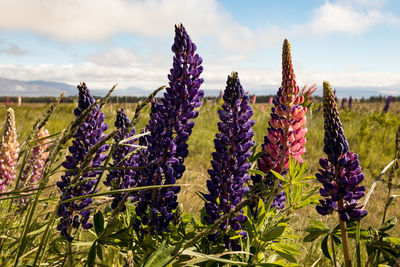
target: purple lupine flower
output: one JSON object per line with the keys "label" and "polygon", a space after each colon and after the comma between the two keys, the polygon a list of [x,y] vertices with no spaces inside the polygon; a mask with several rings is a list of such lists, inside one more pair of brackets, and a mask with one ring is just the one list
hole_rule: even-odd
{"label": "purple lupine flower", "polygon": [[352,106],[353,100],[351,96],[350,95],[348,103],[348,108],[350,112],[352,108]]}
{"label": "purple lupine flower", "polygon": [[344,109],[346,105],[347,99],[346,98],[342,98],[341,107],[341,109]]}
{"label": "purple lupine flower", "polygon": [[331,87],[328,82],[324,82],[323,86],[324,90],[323,94],[324,106],[324,126],[325,130],[324,147],[324,151],[329,158],[322,157],[319,162],[322,169],[316,174],[317,180],[323,184],[323,188],[320,189],[320,195],[326,199],[320,200],[320,204],[316,208],[317,212],[323,215],[329,214],[335,211],[339,212],[341,221],[348,221],[352,218],[359,219],[367,215],[367,211],[363,209],[358,200],[363,197],[365,192],[365,187],[359,185],[365,177],[362,173],[357,154],[349,151],[349,146],[342,127]]}
{"label": "purple lupine flower", "polygon": [[[207,223],[212,224],[221,216],[228,213],[241,201],[243,197],[250,189],[243,185],[251,178],[246,174],[252,163],[246,162],[251,153],[251,149],[255,143],[252,139],[254,133],[251,128],[254,124],[254,121],[250,119],[254,112],[249,104],[249,96],[245,94],[238,77],[238,73],[234,72],[228,78],[226,88],[224,94],[224,103],[218,113],[221,121],[218,125],[219,132],[214,140],[216,152],[213,152],[212,169],[208,170],[211,179],[206,181],[209,193],[204,195],[206,200],[205,209],[207,214],[204,218]],[[247,220],[246,216],[240,214],[224,222],[220,226],[220,231],[209,236],[209,240],[213,241],[219,237],[223,238],[226,247],[236,250],[241,250],[238,239],[231,240],[230,236],[234,235],[242,229],[241,223]]]}
{"label": "purple lupine flower", "polygon": [[[138,154],[133,153],[136,149],[133,145],[137,140],[133,139],[122,143],[124,144],[119,144],[113,152],[112,157],[113,163],[109,165],[112,167],[134,167],[138,166]],[[136,183],[135,177],[136,173],[134,170],[125,169],[123,170],[114,170],[110,171],[106,178],[105,185],[109,187],[113,190],[121,189],[125,189],[135,187]],[[114,137],[114,141],[118,143],[123,140],[131,137],[135,135],[135,127],[129,132],[124,135],[125,131],[129,127],[131,123],[128,117],[121,107],[117,112],[116,120],[114,124],[117,129],[118,127],[119,133]],[[113,200],[110,208],[116,209],[119,204],[119,202],[123,199],[125,194],[112,194]],[[125,211],[126,206],[124,205],[120,211]]]}
{"label": "purple lupine flower", "polygon": [[3,133],[1,138],[0,149],[0,193],[7,191],[10,183],[15,179],[16,175],[15,171],[15,167],[17,163],[19,151],[19,144],[17,140],[17,135],[15,127],[15,120],[14,111],[12,108],[8,108],[7,112],[7,116],[5,124]]}
{"label": "purple lupine flower", "polygon": [[[25,187],[32,189],[35,189],[38,184],[38,180],[42,177],[44,169],[45,163],[47,159],[49,153],[46,151],[49,146],[48,139],[45,138],[49,136],[48,132],[45,128],[41,128],[34,139],[40,140],[35,143],[35,147],[32,150],[30,157],[27,162],[26,166],[21,176],[18,186],[19,190]],[[28,197],[20,197],[18,203],[21,209],[25,206],[28,199]]]}
{"label": "purple lupine flower", "polygon": [[[256,184],[261,181],[265,182],[267,186],[272,187],[274,178],[270,172],[272,170],[283,174],[289,169],[289,158],[291,157],[299,163],[303,162],[302,156],[305,152],[305,145],[306,141],[305,136],[308,128],[303,128],[306,122],[306,116],[307,108],[302,105],[304,99],[304,95],[300,94],[300,90],[296,83],[291,56],[289,42],[285,39],[283,44],[282,61],[282,83],[279,89],[276,97],[273,101],[274,105],[269,123],[268,133],[264,138],[264,143],[263,147],[264,153],[258,161],[258,168],[268,175],[266,180],[259,175],[252,176],[252,180]],[[281,209],[284,207],[285,196],[282,190],[271,205]]]}
{"label": "purple lupine flower", "polygon": [[[150,166],[142,170],[138,179],[138,186],[163,185],[175,184],[177,179],[181,178],[185,170],[184,159],[188,154],[188,148],[187,141],[194,125],[193,119],[197,117],[199,112],[194,109],[201,106],[201,99],[205,93],[199,88],[203,81],[199,76],[203,70],[201,57],[196,52],[196,46],[191,40],[184,27],[180,24],[175,26],[175,41],[171,48],[174,53],[173,66],[168,76],[169,84],[160,102],[153,101],[147,130],[151,133],[144,139],[148,142],[147,161]],[[136,196],[137,203],[136,212],[139,217],[134,228],[143,234],[149,232],[154,235],[169,231],[169,224],[174,218],[174,214],[178,205],[177,194],[181,191],[179,186],[165,188],[140,191]]]}
{"label": "purple lupine flower", "polygon": [[385,105],[383,111],[385,112],[383,113],[388,113],[390,106],[391,100],[391,96],[388,96],[386,99]]}
{"label": "purple lupine flower", "polygon": [[[91,112],[80,126],[74,135],[74,139],[68,150],[72,154],[67,156],[65,161],[62,164],[66,170],[65,174],[61,176],[61,181],[57,181],[57,185],[62,192],[58,209],[56,214],[61,217],[57,228],[66,239],[71,242],[73,238],[71,234],[73,228],[78,228],[82,224],[83,229],[88,229],[92,227],[92,223],[88,222],[91,212],[90,210],[86,209],[92,202],[92,198],[87,198],[81,201],[75,201],[67,203],[61,203],[61,202],[74,197],[88,195],[94,193],[93,189],[97,181],[97,177],[103,171],[90,171],[84,174],[74,183],[71,181],[77,173],[86,155],[91,148],[105,137],[104,132],[109,127],[104,121],[105,116],[98,104]],[[79,99],[78,106],[74,111],[75,116],[80,116],[84,110],[91,106],[95,101],[87,88],[85,83],[81,83],[78,87],[79,93]],[[101,167],[102,163],[106,158],[106,154],[102,153],[107,151],[109,146],[106,144],[101,146],[92,159],[90,167]]]}

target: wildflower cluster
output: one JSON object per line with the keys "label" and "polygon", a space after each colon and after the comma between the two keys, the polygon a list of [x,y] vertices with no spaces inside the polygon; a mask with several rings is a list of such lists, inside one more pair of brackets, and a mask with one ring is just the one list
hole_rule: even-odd
{"label": "wildflower cluster", "polygon": [[[227,84],[223,97],[224,103],[218,113],[221,121],[218,124],[219,133],[217,133],[214,141],[216,152],[213,152],[212,169],[208,170],[211,179],[207,181],[207,186],[209,193],[204,195],[206,200],[205,207],[207,215],[204,219],[207,223],[212,224],[221,216],[228,213],[241,201],[243,197],[250,189],[243,185],[251,178],[246,174],[252,163],[246,162],[251,153],[251,149],[255,143],[252,139],[254,133],[251,127],[255,124],[251,118],[253,114],[252,108],[249,104],[249,97],[244,91],[239,81],[238,74],[234,72],[228,77]],[[239,239],[230,239],[231,235],[236,235],[236,231],[243,229],[241,224],[248,219],[242,213],[222,223],[219,230],[214,234],[208,236],[209,240],[214,241],[222,236],[226,247],[236,250],[240,250]],[[240,234],[245,237],[247,232],[241,231]]]}

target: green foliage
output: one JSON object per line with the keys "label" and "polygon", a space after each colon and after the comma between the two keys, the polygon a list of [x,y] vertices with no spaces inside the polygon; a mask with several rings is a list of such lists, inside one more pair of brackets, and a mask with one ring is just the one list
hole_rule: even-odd
{"label": "green foliage", "polygon": [[[94,228],[89,231],[78,230],[70,247],[67,241],[59,235],[56,226],[55,214],[59,197],[55,183],[63,171],[61,164],[74,129],[82,118],[72,123],[74,105],[60,104],[45,117],[41,116],[37,125],[45,124],[51,133],[53,157],[46,165],[46,173],[41,187],[36,190],[13,190],[0,195],[0,266],[37,266],[41,265],[58,266],[67,265],[72,261],[73,266],[122,266],[129,263],[135,266],[309,266],[317,262],[321,267],[336,258],[340,263],[340,227],[333,220],[320,221],[321,217],[314,212],[314,205],[319,199],[314,174],[318,166],[318,159],[322,154],[322,115],[314,109],[313,118],[308,124],[306,162],[300,165],[291,160],[289,172],[284,175],[273,173],[280,180],[287,199],[286,208],[280,212],[265,203],[274,198],[275,190],[268,190],[255,203],[257,217],[246,204],[242,210],[249,219],[244,226],[249,236],[244,240],[238,235],[232,237],[240,239],[242,251],[233,252],[226,250],[222,244],[210,244],[207,239],[208,227],[202,223],[202,215],[198,212],[202,206],[201,192],[203,192],[213,145],[212,141],[216,131],[217,113],[219,106],[210,102],[202,106],[189,145],[188,169],[182,181],[182,192],[179,197],[185,211],[179,224],[171,228],[171,232],[161,237],[138,236],[133,227],[135,216],[135,203],[128,203],[126,211],[115,213],[109,207],[109,195],[117,192],[106,191],[100,182],[91,207],[95,212],[93,218]],[[353,150],[359,154],[361,165],[366,176],[366,184],[371,185],[374,179],[393,157],[394,151],[395,128],[400,124],[398,113],[381,114],[380,109],[367,111],[363,105],[355,103],[353,111],[342,111],[341,116],[346,135]],[[358,231],[355,222],[348,224],[348,235],[353,241],[359,236],[363,263],[394,264],[400,256],[400,241],[397,222],[398,215],[396,193],[392,194],[386,199],[386,189],[377,183],[368,206],[369,215],[362,222],[362,228]],[[40,105],[33,104],[15,108],[20,143],[27,140],[23,146],[18,168],[23,168],[30,150],[35,146],[35,141],[30,141],[35,118],[49,110]],[[255,139],[257,144],[261,144],[267,129],[268,111],[261,112],[259,105],[254,105]],[[24,194],[30,196],[27,209],[16,214],[14,200]],[[264,174],[254,168],[261,153],[261,146],[255,146],[250,161],[253,167],[248,175]],[[144,127],[148,119],[149,106],[144,106],[135,126],[138,130]],[[103,105],[107,123],[112,126],[116,107]],[[133,118],[135,105],[125,105],[128,114]],[[391,218],[381,223],[380,218],[384,209]],[[399,181],[396,176],[393,180],[393,191],[399,190]],[[0,107],[0,118],[4,118],[5,109]],[[106,174],[110,167],[100,168]],[[384,173],[382,181],[387,178]],[[304,235],[301,241],[299,235]]]}

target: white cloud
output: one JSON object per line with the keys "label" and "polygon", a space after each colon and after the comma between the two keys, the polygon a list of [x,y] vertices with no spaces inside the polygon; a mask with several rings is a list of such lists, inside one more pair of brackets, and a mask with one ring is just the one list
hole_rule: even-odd
{"label": "white cloud", "polygon": [[222,8],[216,0],[155,0],[139,1],[117,0],[110,1],[104,0],[87,0],[83,1],[77,0],[51,1],[31,0],[3,0],[0,4],[0,30],[29,30],[43,35],[50,36],[62,41],[77,41],[81,40],[98,41],[103,41],[111,37],[116,33],[129,32],[148,37],[164,37],[173,35],[173,25],[182,21],[191,35],[196,39],[202,36],[210,36],[216,39],[224,48],[234,51],[242,51],[254,48],[254,33],[247,28],[235,22],[231,15]]}
{"label": "white cloud", "polygon": [[[204,37],[208,40],[217,42],[218,51],[223,57],[234,53],[239,61],[246,60],[248,54],[263,49],[268,45],[275,45],[282,42],[284,36],[308,37],[312,35],[322,35],[334,33],[343,33],[348,34],[363,33],[375,25],[381,24],[394,25],[400,25],[400,19],[389,12],[383,11],[386,0],[340,0],[333,2],[326,1],[323,5],[314,10],[314,16],[308,20],[285,29],[275,25],[263,25],[256,29],[251,29],[236,22],[234,17],[229,13],[215,0],[146,0],[142,1],[118,0],[75,0],[53,1],[31,0],[1,0],[0,5],[0,30],[26,30],[35,32],[41,35],[50,36],[64,42],[82,41],[102,42],[121,32],[127,32],[142,36],[150,40],[154,38],[173,36],[173,24],[183,22],[192,38],[197,41]],[[118,56],[122,56],[123,51],[111,51]],[[108,62],[113,61],[109,57]]]}
{"label": "white cloud", "polygon": [[113,47],[108,51],[95,53],[88,57],[88,61],[91,63],[107,66],[118,66],[122,67],[126,66],[133,65],[143,64],[144,62],[143,58],[139,57],[136,52],[132,50],[128,50],[120,47]]}
{"label": "white cloud", "polygon": [[309,26],[314,33],[325,35],[323,34],[339,33],[360,34],[382,21],[383,17],[382,13],[378,10],[372,9],[364,11],[359,11],[349,5],[335,4],[327,2],[322,6],[314,11],[315,16],[310,23]]}
{"label": "white cloud", "polygon": [[[134,87],[147,90],[152,90],[162,85],[167,85],[167,75],[169,71],[169,66],[149,65],[142,65],[138,66],[132,65],[126,67],[108,66],[104,66],[90,63],[79,66],[69,65],[57,66],[53,65],[25,66],[0,65],[0,73],[6,77],[11,79],[32,80],[46,80],[69,83],[75,85],[84,80],[90,88],[101,89],[111,88],[112,84],[119,83],[118,91],[129,87]],[[346,72],[318,72],[301,69],[295,70],[297,81],[299,86],[306,84],[310,85],[316,83],[320,89],[323,81],[329,80],[334,88],[353,88],[361,90],[367,90],[372,94],[376,94],[382,91],[389,91],[395,88],[400,88],[400,76],[398,73],[388,72],[383,73],[362,71]],[[244,89],[263,94],[274,94],[279,87],[281,82],[281,72],[277,70],[250,68],[237,68],[234,70],[239,72],[239,76]],[[201,88],[205,90],[217,90],[224,89],[226,84],[226,78],[231,72],[233,68],[229,65],[204,65],[205,71],[202,76],[205,81]],[[394,91],[400,94],[400,89]]]}
{"label": "white cloud", "polygon": [[313,33],[319,35],[326,35],[334,33],[345,34],[362,34],[377,25],[396,26],[400,26],[400,18],[384,8],[387,1],[377,0],[373,1],[369,0],[337,0],[339,1],[332,2],[326,1],[325,4],[319,7],[314,10],[314,17],[307,23],[300,27],[301,29],[301,34]]}

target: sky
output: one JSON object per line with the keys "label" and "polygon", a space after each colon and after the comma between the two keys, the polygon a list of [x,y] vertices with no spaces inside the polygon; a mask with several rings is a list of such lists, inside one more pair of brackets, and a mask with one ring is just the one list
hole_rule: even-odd
{"label": "sky", "polygon": [[173,54],[171,48],[174,37],[174,24],[182,23],[197,46],[197,52],[203,59],[203,90],[224,90],[227,76],[233,71],[237,71],[244,89],[259,94],[274,94],[279,87],[281,80],[281,49],[285,37],[291,42],[292,56],[297,82],[300,86],[317,83],[319,95],[322,91],[322,81],[328,80],[337,91],[338,96],[363,95],[400,95],[400,0],[288,0],[284,1],[266,0],[101,0],[55,0],[51,1],[33,0],[0,0],[0,77],[22,80],[42,80],[60,82],[76,85],[84,80],[91,89],[106,89],[118,82],[118,90],[134,87],[150,91],[168,82],[167,76],[172,65]]}

